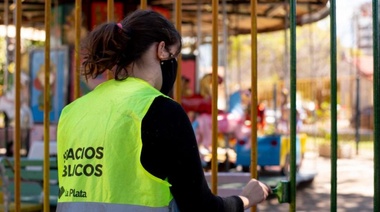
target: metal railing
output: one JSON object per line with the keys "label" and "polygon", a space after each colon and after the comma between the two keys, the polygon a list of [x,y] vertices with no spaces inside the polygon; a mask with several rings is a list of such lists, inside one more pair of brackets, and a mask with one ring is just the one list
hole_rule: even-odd
{"label": "metal railing", "polygon": [[[379,32],[379,5],[378,0],[372,0],[373,38],[374,71],[373,75],[374,105],[374,195],[374,206],[373,211],[380,211],[380,98],[380,70],[379,55],[380,47],[379,43],[380,39]],[[337,94],[337,74],[336,1],[330,0],[330,42],[331,70],[330,74],[331,86],[331,204],[330,211],[337,211]],[[291,152],[290,175],[290,211],[296,211],[296,107],[297,71],[296,60],[297,56],[296,27],[296,0],[290,0],[289,5],[290,11],[289,15],[290,35],[290,99],[291,107],[290,128]],[[20,211],[20,150],[20,126],[20,58],[20,36],[22,5],[22,0],[16,0],[16,46],[15,111],[14,151],[15,163],[15,201],[16,211]],[[251,0],[251,36],[252,42],[251,46],[252,56],[251,66],[252,72],[251,82],[252,92],[251,124],[252,136],[251,138],[253,147],[257,146],[257,126],[256,121],[257,111],[256,111],[257,99],[257,0]],[[212,57],[213,74],[212,83],[212,94],[214,97],[218,96],[217,86],[218,84],[217,72],[218,50],[218,0],[212,0],[213,27],[212,30]],[[75,27],[76,31],[75,50],[74,98],[78,98],[80,94],[79,89],[79,66],[80,62],[79,55],[81,13],[82,7],[82,0],[75,0]],[[50,9],[51,5],[50,0],[45,0],[45,30],[46,34],[45,47],[45,84],[49,84],[50,56],[50,17],[51,13]],[[49,86],[45,86],[44,95],[45,93],[44,106],[45,115],[44,118],[44,159],[49,158],[49,126],[48,105],[50,105],[49,92]],[[217,158],[217,99],[213,97],[212,108],[212,118],[213,123],[212,132],[212,157]],[[251,176],[257,179],[257,148],[253,148],[251,152]],[[212,160],[212,191],[217,195],[217,160]],[[176,0],[176,27],[181,31],[181,0]],[[44,211],[49,211],[49,185],[47,181],[44,185]],[[112,13],[113,9],[113,0],[108,0],[108,12]],[[141,0],[141,9],[147,8],[147,1]],[[45,170],[49,170],[49,160],[45,160]],[[178,82],[176,88],[178,95],[181,91]],[[49,171],[44,173],[45,179],[49,179]],[[108,20],[113,19],[110,13]],[[252,211],[256,210],[255,206]]]}
{"label": "metal railing", "polygon": [[372,3],[373,13],[372,11],[373,17],[373,50],[374,62],[373,67],[374,73],[373,82],[374,96],[373,94],[374,104],[374,159],[374,211],[380,211],[380,130],[380,85],[380,65],[379,61],[380,55],[380,46],[379,41],[380,43],[379,22],[379,4],[378,0],[373,0]]}

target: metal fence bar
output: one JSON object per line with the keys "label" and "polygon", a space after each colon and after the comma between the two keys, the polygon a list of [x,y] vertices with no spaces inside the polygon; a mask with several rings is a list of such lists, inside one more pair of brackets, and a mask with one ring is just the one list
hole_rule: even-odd
{"label": "metal fence bar", "polygon": [[372,0],[373,28],[373,54],[374,58],[373,79],[373,87],[374,93],[373,97],[374,101],[374,157],[374,211],[380,211],[380,130],[380,100],[379,96],[380,92],[380,64],[379,60],[380,55],[379,51],[380,51],[379,41],[380,37],[379,32],[379,4],[378,0]]}
{"label": "metal fence bar", "polygon": [[107,0],[107,21],[110,22],[115,21],[114,18],[114,0]]}
{"label": "metal fence bar", "polygon": [[290,205],[289,210],[293,212],[296,211],[296,111],[296,103],[297,77],[296,68],[297,61],[296,30],[296,0],[292,0],[288,3],[290,3],[290,43],[291,41],[290,50],[290,109],[290,156],[291,154],[290,161]]}
{"label": "metal fence bar", "polygon": [[[177,72],[175,87],[174,92],[174,98],[177,102],[181,104],[181,100],[182,86],[182,55],[180,54],[177,58],[178,65]],[[181,35],[182,27],[182,0],[176,0],[175,3],[175,9],[176,17],[175,22],[177,30]]]}
{"label": "metal fence bar", "polygon": [[[378,58],[380,58],[379,11],[379,5],[378,0],[372,0],[373,30],[373,53],[374,59],[373,68],[374,131],[374,206],[373,211],[380,211],[380,100],[379,96],[380,92],[380,63]],[[331,84],[330,93],[331,91],[331,188],[330,211],[337,211],[337,146],[338,142],[337,135],[337,51],[336,24],[336,0],[330,0],[330,59],[331,70],[330,74]],[[291,155],[290,166],[290,211],[296,211],[296,113],[297,67],[296,22],[296,0],[290,0],[289,4],[290,12],[290,91],[291,114],[290,119],[290,136],[291,146],[290,151]],[[20,196],[20,113],[20,81],[21,69],[20,64],[21,54],[20,50],[21,44],[21,21],[22,5],[21,0],[16,0],[16,58],[15,91],[15,129],[14,133],[15,183],[15,210],[19,212],[21,203]],[[212,133],[213,137],[212,152],[212,191],[217,195],[217,174],[218,170],[217,163],[217,132],[218,128],[217,119],[218,55],[218,0],[212,0],[213,11],[213,41],[212,45],[213,63],[212,93],[213,99],[212,113],[213,124]],[[257,127],[256,121],[257,113],[256,107],[257,101],[257,0],[251,0],[251,39],[252,61],[251,66],[252,74],[251,78],[252,94],[252,112],[251,116],[252,126],[252,144],[251,159],[251,174],[253,178],[257,178]],[[81,0],[76,0],[76,5],[75,9],[76,21],[75,26],[76,30],[75,53],[76,67],[74,85],[74,95],[76,99],[80,94],[79,87],[79,61],[79,47],[81,16]],[[45,82],[49,82],[50,58],[50,13],[51,5],[50,0],[45,0],[45,28],[46,32],[45,49]],[[49,163],[49,141],[49,120],[48,105],[50,105],[50,100],[46,94],[50,92],[50,87],[46,86],[44,91],[45,95],[44,102],[45,106],[44,111],[44,156],[45,160],[44,167],[48,171]],[[44,182],[44,211],[49,211],[49,183],[46,179]],[[178,30],[181,31],[181,0],[177,0],[177,5],[176,9],[177,15],[176,21]],[[113,0],[108,0],[108,13],[112,13],[113,9]],[[44,178],[49,180],[49,171],[44,174]],[[141,7],[145,8],[146,1],[142,0]],[[113,14],[107,17],[110,22]],[[256,207],[252,207],[252,211],[256,211]],[[181,82],[177,79],[177,83]]]}
{"label": "metal fence bar", "polygon": [[[257,71],[258,64],[257,57],[257,0],[251,0],[251,58],[251,118],[250,116],[251,122],[251,151],[251,162],[250,160],[251,168],[250,166],[251,177],[256,179],[258,178],[257,169],[257,160],[258,156],[257,147],[257,117],[258,93],[257,78],[258,80]],[[251,207],[251,212],[255,212],[257,208],[256,206]]]}
{"label": "metal fence bar", "polygon": [[219,4],[218,0],[212,0],[212,162],[211,166],[212,170],[212,177],[211,186],[213,194],[217,194],[217,183],[218,185],[217,178],[218,169],[217,150],[217,139],[218,127],[217,116],[218,110],[217,106],[218,88],[218,12],[218,4]]}
{"label": "metal fence bar", "polygon": [[336,93],[337,89],[337,56],[336,21],[336,0],[330,0],[330,61],[331,69],[330,74],[331,82],[331,86],[330,90],[331,94],[331,118],[330,116],[331,122],[331,182],[330,211],[333,212],[337,210],[337,97]]}
{"label": "metal fence bar", "polygon": [[[43,162],[44,169],[43,173],[44,177],[43,186],[44,195],[43,200],[43,212],[50,212],[50,187],[49,183],[50,175],[50,159],[49,161],[50,155],[49,147],[50,141],[50,86],[44,86],[44,164]],[[51,0],[45,0],[45,41],[44,57],[45,68],[44,73],[45,71],[44,81],[45,85],[49,85],[50,79],[50,31],[51,19],[50,21],[51,13]]]}
{"label": "metal fence bar", "polygon": [[74,100],[80,97],[80,57],[79,53],[80,49],[81,26],[81,17],[82,5],[82,1],[80,0],[76,0],[75,3],[75,50],[74,54],[75,62],[74,81]]}
{"label": "metal fence bar", "polygon": [[[111,22],[115,21],[114,18],[114,0],[107,0],[107,22]],[[107,72],[107,79],[109,80],[114,78],[114,75],[112,71],[110,70],[108,71]]]}
{"label": "metal fence bar", "polygon": [[15,170],[14,187],[15,211],[20,211],[21,199],[21,190],[20,185],[21,187],[20,179],[21,181],[20,159],[21,155],[20,154],[21,141],[20,130],[20,104],[21,100],[20,96],[21,86],[20,82],[21,78],[21,35],[22,9],[22,5],[21,0],[17,0],[16,3],[16,51],[15,49],[16,54],[15,59],[16,57],[15,66],[15,79],[14,83],[15,89],[15,108],[14,143],[14,147],[13,156],[15,160],[14,169]]}
{"label": "metal fence bar", "polygon": [[140,8],[143,9],[147,9],[147,0],[141,0],[140,4]]}

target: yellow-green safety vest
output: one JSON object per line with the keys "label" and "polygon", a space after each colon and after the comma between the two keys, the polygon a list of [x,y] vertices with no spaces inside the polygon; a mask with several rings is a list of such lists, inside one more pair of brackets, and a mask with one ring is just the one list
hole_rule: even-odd
{"label": "yellow-green safety vest", "polygon": [[57,211],[177,211],[176,206],[169,189],[170,184],[166,181],[152,175],[144,169],[140,161],[142,145],[141,134],[141,126],[142,120],[155,98],[163,94],[146,82],[140,79],[130,77],[122,81],[109,80],[99,85],[92,91],[66,106],[62,111],[58,125],[57,138],[58,152],[58,168],[60,192],[58,202]]}

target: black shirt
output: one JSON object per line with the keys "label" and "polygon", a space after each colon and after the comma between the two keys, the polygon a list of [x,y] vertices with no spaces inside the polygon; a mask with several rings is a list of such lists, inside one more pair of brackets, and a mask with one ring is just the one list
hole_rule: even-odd
{"label": "black shirt", "polygon": [[180,104],[171,99],[163,97],[157,97],[152,104],[142,122],[142,142],[143,144],[141,158],[141,162],[145,169],[156,177],[163,179],[167,179],[171,185],[170,189],[181,212],[189,211],[194,212],[198,212],[205,211],[210,212],[214,211],[227,212],[244,211],[243,202],[238,196],[224,197],[215,196],[210,190],[204,175],[199,154],[196,140],[190,120]]}

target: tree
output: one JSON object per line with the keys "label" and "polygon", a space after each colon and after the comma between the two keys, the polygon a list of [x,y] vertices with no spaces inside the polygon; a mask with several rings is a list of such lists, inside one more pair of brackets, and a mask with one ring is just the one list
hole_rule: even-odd
{"label": "tree", "polygon": [[[317,77],[328,76],[330,60],[330,52],[329,31],[321,28],[316,23],[297,28],[296,34],[297,56],[297,77],[303,78],[310,77]],[[276,32],[258,34],[257,38],[258,76],[260,80],[285,80],[289,75],[289,52],[285,55],[285,51],[290,49],[285,47],[285,31],[278,31]],[[231,71],[231,78],[240,84],[250,84],[250,80],[251,68],[251,35],[240,35],[230,38],[229,67]],[[237,71],[241,71],[242,79],[237,79]],[[288,41],[290,39],[289,32],[287,32]],[[287,44],[290,45],[290,40]]]}

